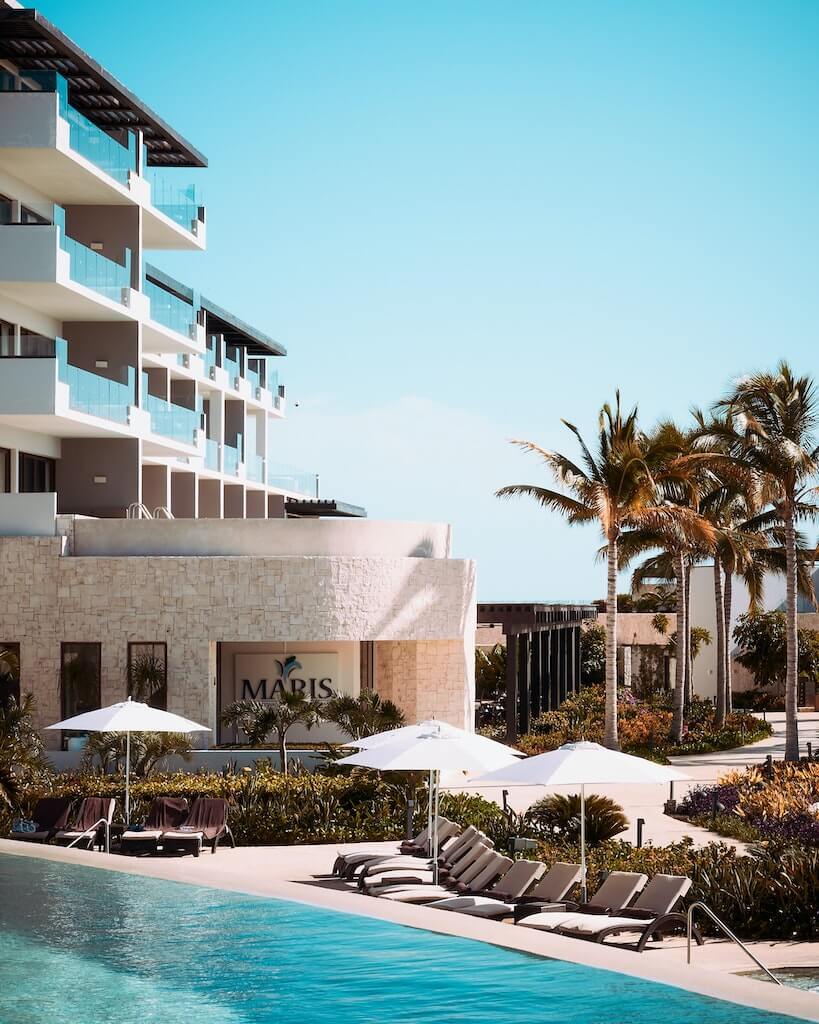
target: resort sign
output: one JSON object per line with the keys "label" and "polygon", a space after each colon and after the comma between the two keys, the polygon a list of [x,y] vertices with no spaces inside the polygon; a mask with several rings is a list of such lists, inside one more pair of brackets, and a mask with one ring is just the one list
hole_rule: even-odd
{"label": "resort sign", "polygon": [[302,693],[310,700],[325,700],[331,698],[338,688],[336,682],[338,675],[338,654],[313,653],[292,655],[258,654],[235,654],[234,671],[235,689],[239,698],[268,702],[274,701],[283,693]]}

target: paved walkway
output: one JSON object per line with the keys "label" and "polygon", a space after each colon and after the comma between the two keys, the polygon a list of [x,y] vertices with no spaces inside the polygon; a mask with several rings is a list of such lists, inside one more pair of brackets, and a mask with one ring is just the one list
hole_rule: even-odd
{"label": "paved walkway", "polygon": [[[596,793],[608,796],[623,807],[630,822],[629,830],[620,837],[636,843],[638,819],[643,819],[643,841],[663,846],[689,835],[697,845],[704,845],[717,839],[714,833],[663,814],[663,805],[670,795],[669,785],[610,785],[588,787]],[[785,713],[770,713],[767,717],[774,727],[772,736],[755,744],[726,751],[672,758],[672,764],[691,777],[691,782],[674,783],[673,793],[678,801],[691,787],[716,781],[728,771],[740,770],[749,765],[763,763],[769,754],[776,760],[783,759],[785,738]],[[577,792],[578,786],[542,787],[523,786],[507,788],[508,806],[521,813],[548,793],[554,792],[567,794]],[[799,715],[800,749],[805,756],[807,743],[811,742],[813,751],[819,752],[819,713],[803,713]],[[502,805],[503,793],[502,787],[483,787],[465,786],[462,791],[480,794]],[[742,850],[744,844],[725,839]]]}

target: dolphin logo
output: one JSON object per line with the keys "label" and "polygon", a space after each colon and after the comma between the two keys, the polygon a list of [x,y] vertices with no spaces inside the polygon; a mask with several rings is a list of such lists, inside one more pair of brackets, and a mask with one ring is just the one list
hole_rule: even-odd
{"label": "dolphin logo", "polygon": [[278,668],[279,674],[283,682],[286,682],[292,672],[297,669],[302,669],[302,665],[295,656],[288,656],[284,662],[274,659]]}

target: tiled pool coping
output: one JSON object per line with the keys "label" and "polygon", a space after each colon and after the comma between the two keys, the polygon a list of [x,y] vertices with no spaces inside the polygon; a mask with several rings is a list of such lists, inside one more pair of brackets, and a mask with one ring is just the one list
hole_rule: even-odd
{"label": "tiled pool coping", "polygon": [[[365,916],[369,916],[420,929],[483,941],[523,952],[614,971],[655,982],[672,985],[704,995],[819,1023],[819,998],[815,994],[734,975],[683,964],[660,963],[651,953],[637,954],[632,951],[540,933],[499,923],[371,898],[358,893],[330,888],[313,877],[328,871],[337,850],[362,845],[338,846],[265,847],[219,850],[215,856],[205,853],[198,858],[132,858],[51,847],[34,847],[14,841],[0,840],[0,854],[27,856],[212,887],[264,897],[277,897]],[[373,844],[374,851],[382,844]]]}

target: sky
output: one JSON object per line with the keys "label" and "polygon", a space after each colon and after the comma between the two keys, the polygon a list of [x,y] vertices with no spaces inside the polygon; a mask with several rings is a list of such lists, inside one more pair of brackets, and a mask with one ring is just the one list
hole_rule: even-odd
{"label": "sky", "polygon": [[605,582],[595,527],[571,527],[529,502],[496,500],[494,490],[507,483],[550,483],[540,462],[507,443],[522,437],[573,455],[576,450],[562,418],[593,439],[600,407],[619,389],[647,427],[663,416],[685,422],[691,405],[708,406],[740,375],[787,358],[802,372],[816,372],[819,143],[819,3],[792,0],[659,3],[448,0],[405,3],[363,0],[126,3],[121,0],[42,0],[39,9],[209,157],[207,171],[175,173],[202,186],[207,208],[207,254],[155,254],[152,260],[287,346],[279,377],[287,384],[288,416],[277,432],[276,459],[320,473],[322,494],[365,506],[370,517],[452,522],[455,556],[476,558],[481,601],[586,600],[602,596]]}

